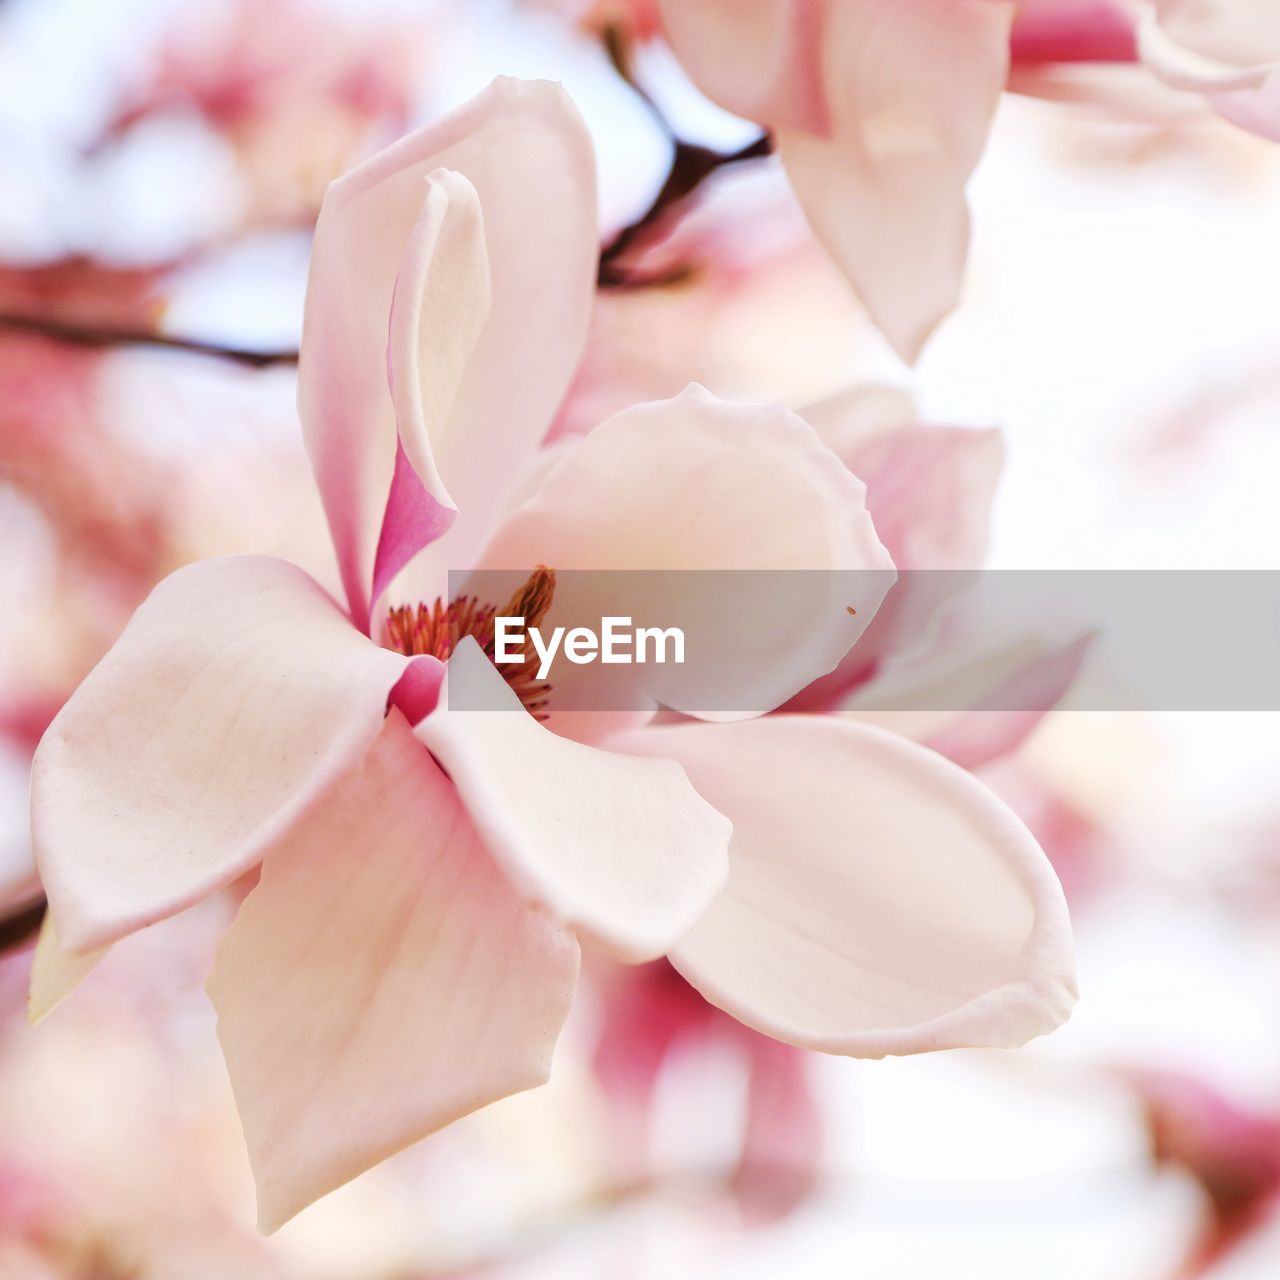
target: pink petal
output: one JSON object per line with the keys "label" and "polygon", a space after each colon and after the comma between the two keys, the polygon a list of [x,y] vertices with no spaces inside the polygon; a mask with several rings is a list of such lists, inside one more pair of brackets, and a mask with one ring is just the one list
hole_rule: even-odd
{"label": "pink petal", "polygon": [[1211,104],[1220,115],[1235,125],[1275,142],[1280,142],[1280,72],[1274,72],[1258,87],[1211,95]]}
{"label": "pink petal", "polygon": [[445,663],[431,655],[421,655],[410,660],[401,677],[389,694],[389,704],[399,709],[411,724],[415,724],[434,709],[438,703],[446,669]]}
{"label": "pink petal", "polygon": [[991,647],[980,653],[952,653],[950,632],[942,632],[935,648],[910,661],[889,665],[840,703],[843,712],[865,723],[876,724],[928,746],[967,769],[976,769],[1017,750],[1043,718],[1071,691],[1093,638],[1090,633],[1052,644],[1035,637]]}
{"label": "pink petal", "polygon": [[[865,628],[892,582],[892,568],[866,510],[864,489],[804,421],[783,408],[723,403],[695,384],[673,400],[636,407],[618,414],[566,451],[532,497],[513,513],[483,557],[482,566],[642,572],[562,575],[544,628],[568,622],[599,627],[602,615],[632,616],[638,625],[682,626],[687,638],[685,666],[554,666],[552,706],[620,706],[619,701],[590,701],[597,680],[609,680],[609,692],[636,681],[639,695],[691,714],[745,713],[770,709],[836,665]],[[671,571],[802,570],[767,580],[749,575],[675,572]]]}
{"label": "pink petal", "polygon": [[811,224],[899,355],[912,361],[937,322],[956,305],[967,248],[968,218],[963,189],[984,148],[989,125],[1007,78],[1012,5],[976,0],[660,0],[661,15],[673,50],[697,85],[724,108],[774,128],[780,154]]}
{"label": "pink petal", "polygon": [[807,1055],[792,1046],[761,1036],[743,1037],[749,1072],[741,1151],[733,1179],[734,1195],[747,1221],[761,1225],[782,1219],[795,1211],[818,1187],[821,1171],[824,1120],[809,1079]]}
{"label": "pink petal", "polygon": [[851,448],[844,459],[867,486],[869,508],[879,534],[902,574],[873,622],[859,650],[862,662],[882,659],[903,647],[910,647],[935,626],[938,617],[966,582],[966,575],[954,571],[980,569],[986,560],[994,496],[1004,463],[1004,443],[1000,432],[925,425],[906,427]]}
{"label": "pink petal", "polygon": [[404,1147],[489,1102],[544,1083],[576,983],[578,944],[543,913],[520,903],[483,849],[456,793],[396,711],[362,764],[342,779],[304,821],[267,850],[260,880],[220,944],[208,988],[220,1015],[218,1029],[254,1167],[262,1230],[273,1231],[308,1204]]}
{"label": "pink petal", "polygon": [[1280,64],[1280,29],[1273,0],[1144,0],[1139,7],[1138,38],[1140,55],[1158,74],[1180,87],[1237,87],[1222,82],[1235,78],[1232,73],[1244,73],[1240,83],[1259,83]]}
{"label": "pink petal", "polygon": [[[972,585],[964,573],[935,571],[978,570],[985,561],[994,495],[1004,460],[1003,439],[998,431],[900,424],[905,405],[896,408],[886,389],[873,388],[846,400],[842,409],[830,403],[804,414],[867,486],[867,503],[878,533],[901,574],[860,642],[830,675],[814,683],[792,705],[794,709],[828,709],[865,678],[871,669],[901,648],[917,645],[958,592]],[[890,415],[899,419],[890,429],[866,423],[888,423]]]}
{"label": "pink petal", "polygon": [[407,660],[371,644],[312,579],[292,564],[265,557],[233,557],[188,565],[161,583],[139,609],[117,643],[66,704],[42,739],[32,768],[32,825],[37,859],[62,942],[73,953],[94,950],[190,905],[244,873],[351,761],[360,758],[381,727],[387,696]]}
{"label": "pink petal", "polygon": [[1156,0],[1139,8],[1137,28],[1139,55],[1158,78],[1175,88],[1206,94],[1213,109],[1237,126],[1280,142],[1280,26],[1272,0]]}
{"label": "pink petal", "polygon": [[827,0],[658,0],[658,8],[669,44],[693,80],[706,95],[734,114],[774,126],[789,125],[821,132],[827,125],[827,112],[822,92],[821,53]]}
{"label": "pink petal", "polygon": [[1015,752],[1050,711],[1068,694],[1078,675],[1092,637],[1087,635],[1040,653],[989,695],[989,704],[959,714],[924,738],[925,744],[967,769],[975,769]]}
{"label": "pink petal", "polygon": [[708,999],[758,1031],[803,1047],[869,1058],[961,1046],[1015,1046],[1063,1022],[1075,999],[1073,952],[1065,899],[1047,860],[1017,816],[971,776],[937,755],[889,733],[827,717],[783,716],[730,725],[645,728],[617,741],[620,747],[681,761],[698,791],[734,821],[729,886],[670,955],[674,964]]}
{"label": "pink petal", "polygon": [[914,400],[908,391],[891,385],[871,382],[861,382],[800,409],[800,416],[816,430],[821,440],[847,463],[852,451],[867,443],[878,440],[897,428],[919,424],[920,416]]}
{"label": "pink petal", "polygon": [[522,894],[545,903],[558,918],[576,926],[624,960],[636,962],[657,957],[686,932],[725,883],[730,824],[693,790],[682,769],[673,762],[641,760],[604,751],[555,735],[528,714],[473,639],[467,639],[451,657],[440,707],[417,726],[416,732],[449,773],[488,848]]}
{"label": "pink petal", "polygon": [[714,1021],[721,1017],[663,959],[651,964],[617,969],[609,975],[601,1003],[599,1038],[593,1058],[595,1075],[612,1101],[637,1113],[631,1118],[639,1122],[641,1146],[647,1146],[654,1098],[664,1066],[684,1041],[710,1038]]}
{"label": "pink petal", "polygon": [[913,360],[937,323],[957,304],[967,250],[970,224],[963,189],[985,146],[990,123],[1007,78],[1012,6],[977,0],[848,0],[844,3],[829,3],[823,44],[823,82],[832,124],[827,134],[784,126],[777,133],[778,149],[798,197],[814,229],[894,348],[904,359]]}
{"label": "pink petal", "polygon": [[372,597],[375,603],[416,551],[446,533],[458,511],[438,470],[434,450],[441,447],[447,435],[450,412],[491,306],[491,289],[481,210],[475,189],[460,174],[438,169],[428,176],[427,199],[407,243],[394,286],[386,360],[398,436],[394,471],[374,563]]}
{"label": "pink petal", "polygon": [[1137,54],[1132,18],[1116,0],[1022,0],[1011,35],[1011,54],[1014,63],[1022,66],[1071,62],[1133,62]]}
{"label": "pink petal", "polygon": [[[593,154],[582,120],[558,85],[501,79],[449,116],[405,138],[332,184],[317,226],[300,369],[299,408],[355,619],[367,626],[379,539],[386,545],[380,578],[385,581],[417,540],[442,534],[451,505],[460,512],[443,541],[454,564],[468,563],[552,419],[581,353],[593,292],[597,244]],[[385,534],[382,530],[400,443],[409,465]],[[432,501],[415,494],[414,478]]]}
{"label": "pink petal", "polygon": [[867,502],[878,534],[899,570],[950,570],[979,568],[985,562],[995,490],[1004,464],[1004,445],[1000,431],[918,425],[906,427],[853,447],[844,457],[848,466],[867,486]]}

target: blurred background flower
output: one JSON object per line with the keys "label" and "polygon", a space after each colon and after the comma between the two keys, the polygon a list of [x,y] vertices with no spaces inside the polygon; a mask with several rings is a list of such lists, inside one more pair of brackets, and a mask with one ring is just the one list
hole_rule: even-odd
{"label": "blurred background flower", "polygon": [[[1280,149],[1222,118],[1223,104],[1153,77],[1109,16],[1086,30],[1030,4],[1015,31],[1011,82],[969,192],[975,228],[962,301],[909,370],[896,358],[810,231],[756,124],[731,117],[699,95],[664,42],[656,5],[535,0],[120,0],[0,0],[0,584],[0,939],[0,1276],[65,1280],[416,1280],[439,1276],[549,1278],[937,1276],[1270,1280],[1280,1265],[1280,728],[1273,713],[1052,712],[983,754],[981,773],[1020,811],[1056,863],[1076,919],[1083,999],[1068,1028],[1020,1053],[967,1052],[872,1063],[804,1056],[729,1023],[665,965],[593,968],[549,1086],[468,1119],[326,1198],[269,1241],[253,1233],[252,1182],[200,979],[231,905],[210,902],[194,928],[161,926],[120,945],[71,1001],[35,1030],[23,1021],[30,909],[38,902],[26,826],[26,770],[40,732],[156,581],[190,559],[248,549],[286,555],[336,589],[322,518],[305,466],[291,397],[310,229],[325,183],[358,158],[506,73],[561,78],[589,120],[600,166],[605,262],[587,358],[552,436],[581,434],[616,408],[700,381],[719,395],[778,400],[802,410],[859,396],[870,425],[847,460],[865,471],[878,523],[963,470],[922,445],[922,432],[973,429],[964,501],[924,557],[963,544],[998,568],[1278,568],[1276,295]],[[1003,469],[974,442],[1003,431]]]}

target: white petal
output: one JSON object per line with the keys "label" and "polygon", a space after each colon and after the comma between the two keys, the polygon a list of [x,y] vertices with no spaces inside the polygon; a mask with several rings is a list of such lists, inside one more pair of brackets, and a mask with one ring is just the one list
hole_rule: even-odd
{"label": "white petal", "polygon": [[449,773],[492,854],[524,895],[537,900],[625,960],[638,962],[659,956],[687,931],[725,882],[730,824],[694,791],[680,766],[670,761],[641,760],[591,747],[554,734],[529,715],[473,639],[466,640],[451,658],[441,705],[414,730]]}
{"label": "white petal", "polygon": [[1076,998],[1070,927],[1061,888],[1044,854],[1012,811],[967,773],[932,752],[883,731],[826,717],[783,716],[730,725],[692,725],[638,730],[618,742],[627,749],[680,760],[697,788],[734,822],[729,884],[672,955],[673,963],[710,1001],[760,1031],[799,1046],[870,1058],[960,1046],[1017,1045],[1062,1023]]}
{"label": "white petal", "polygon": [[314,1200],[412,1142],[491,1101],[544,1083],[555,1042],[571,1002],[578,966],[578,944],[543,913],[520,902],[484,851],[455,791],[395,711],[366,759],[298,827],[266,854],[260,880],[219,947],[209,987],[258,1186],[261,1227],[270,1232]]}

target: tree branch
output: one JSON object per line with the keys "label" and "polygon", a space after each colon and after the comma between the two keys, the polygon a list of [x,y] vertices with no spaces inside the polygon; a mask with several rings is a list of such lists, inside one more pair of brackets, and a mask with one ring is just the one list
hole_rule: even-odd
{"label": "tree branch", "polygon": [[651,204],[637,219],[620,230],[601,251],[597,281],[600,288],[635,287],[640,282],[620,269],[619,260],[647,232],[654,229],[666,216],[691,195],[714,173],[723,168],[771,155],[773,148],[772,139],[766,132],[744,147],[732,152],[719,152],[678,139],[674,139],[674,153],[667,177]]}
{"label": "tree branch", "polygon": [[162,348],[223,359],[260,368],[298,362],[297,350],[263,351],[233,347],[201,340],[170,335],[148,330],[101,328],[52,318],[17,314],[0,314],[0,330],[44,337],[67,344],[92,348],[135,346]]}
{"label": "tree branch", "polygon": [[[600,251],[597,284],[601,289],[635,289],[670,284],[687,274],[678,270],[663,276],[647,276],[624,269],[621,260],[710,177],[720,169],[771,155],[773,139],[765,132],[744,147],[731,152],[720,152],[680,138],[658,105],[632,74],[629,41],[620,27],[608,27],[603,34],[604,49],[618,74],[638,97],[672,143],[673,155],[665,180],[647,209],[634,221],[620,229]],[[66,319],[0,312],[0,330],[30,335],[84,348],[153,347],[220,359],[256,368],[297,364],[297,349],[265,351],[238,347],[144,329],[99,327]]]}
{"label": "tree branch", "polygon": [[0,919],[0,955],[16,949],[34,937],[40,930],[46,911],[46,899],[42,896],[37,899],[19,908]]}
{"label": "tree branch", "polygon": [[721,168],[770,155],[773,150],[772,137],[766,132],[741,149],[727,153],[717,152],[681,138],[656,101],[636,77],[632,63],[629,33],[621,24],[609,24],[600,35],[606,55],[617,74],[637,97],[672,144],[673,157],[666,179],[651,204],[638,219],[619,230],[601,252],[597,280],[599,288],[632,288],[669,283],[680,276],[655,279],[638,277],[620,270],[619,259],[647,232],[655,228],[671,210],[688,198],[708,177]]}

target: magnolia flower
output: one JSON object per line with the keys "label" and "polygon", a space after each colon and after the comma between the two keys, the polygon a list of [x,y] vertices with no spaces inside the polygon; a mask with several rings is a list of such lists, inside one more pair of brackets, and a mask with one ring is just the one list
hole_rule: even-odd
{"label": "magnolia flower", "polygon": [[[340,606],[297,567],[263,556],[191,564],[161,583],[48,730],[33,765],[32,831],[51,910],[33,970],[32,1013],[45,1013],[115,940],[240,881],[248,895],[220,946],[209,987],[258,1185],[261,1227],[268,1229],[399,1148],[494,1099],[544,1082],[586,943],[630,963],[666,955],[706,998],[753,1028],[799,1046],[870,1057],[968,1044],[1015,1045],[1060,1023],[1075,997],[1071,943],[1062,891],[1037,845],[1013,814],[959,767],[891,733],[831,717],[781,716],[732,723],[558,716],[555,689],[489,659],[494,601],[449,596],[447,569],[537,566],[511,603],[539,616],[552,606],[555,569],[876,569],[855,608],[767,611],[720,655],[727,669],[760,664],[779,703],[839,662],[877,608],[888,560],[873,530],[862,485],[804,421],[782,409],[726,404],[700,390],[624,411],[548,458],[539,448],[581,353],[591,300],[597,239],[592,151],[581,119],[557,86],[504,80],[455,112],[369,160],[330,187],[316,228],[299,375],[301,423],[330,526],[346,603]],[[465,711],[450,694],[460,684],[483,688],[501,710]]]}
{"label": "magnolia flower", "polygon": [[1156,77],[1149,84],[1198,95],[1209,107],[1236,125],[1274,140],[1280,140],[1280,24],[1271,0],[1022,0],[1013,33],[1013,59],[1019,68],[1042,64],[1086,62],[1131,62],[1140,64]]}
{"label": "magnolia flower", "polygon": [[1154,73],[1172,87],[1203,93],[1212,107],[1231,122],[1280,142],[1280,19],[1271,0],[1154,0],[1137,6],[1137,34],[1139,55]]}
{"label": "magnolia flower", "polygon": [[[980,157],[1010,69],[1010,43],[1019,70],[1049,62],[1141,60],[1166,85],[1206,95],[1211,107],[1236,124],[1271,138],[1280,138],[1280,27],[1273,0],[653,0],[672,50],[698,88],[721,107],[769,128],[795,194],[819,238],[898,354],[913,361],[931,332],[958,300],[970,231],[964,188]],[[647,34],[646,5],[636,4],[635,32]]]}
{"label": "magnolia flower", "polygon": [[[309,223],[329,177],[358,157],[368,136],[390,137],[403,130],[424,64],[421,33],[385,13],[378,23],[349,23],[333,10],[288,0],[233,0],[228,4],[188,8],[165,34],[144,80],[126,94],[109,125],[111,136],[121,135],[140,121],[167,113],[198,112],[233,150],[244,180],[246,226]],[[442,22],[434,33],[440,45]]]}
{"label": "magnolia flower", "polygon": [[715,1065],[726,1052],[737,1062],[745,1085],[736,1159],[724,1187],[745,1218],[756,1223],[773,1220],[793,1212],[818,1185],[823,1153],[823,1118],[811,1081],[807,1056],[800,1050],[750,1030],[707,1003],[665,962],[616,970],[605,985],[599,1039],[592,1058],[595,1072],[613,1109],[615,1121],[608,1136],[608,1152],[625,1180],[648,1174],[659,1110],[659,1083],[671,1064],[686,1065],[688,1050],[719,1050],[708,1055]]}
{"label": "magnolia flower", "polygon": [[670,47],[699,88],[720,106],[772,129],[779,155],[813,228],[899,355],[912,361],[939,320],[957,304],[970,227],[963,189],[984,148],[990,122],[1007,78],[1013,5],[992,0],[657,0]]}

